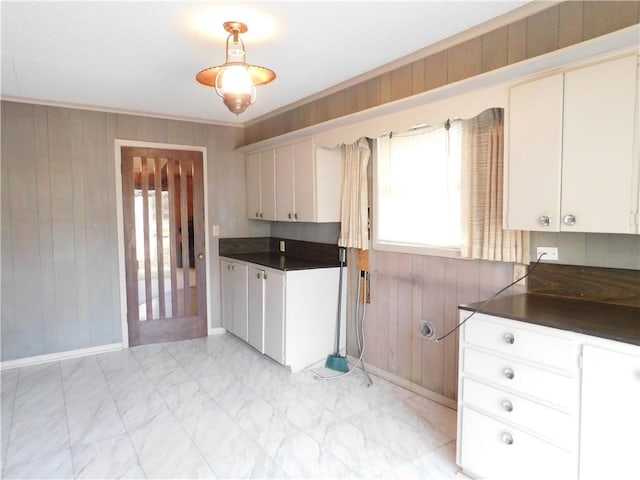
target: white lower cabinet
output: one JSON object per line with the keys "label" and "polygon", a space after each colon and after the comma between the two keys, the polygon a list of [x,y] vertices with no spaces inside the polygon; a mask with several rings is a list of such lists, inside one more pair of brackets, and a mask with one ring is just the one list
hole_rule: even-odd
{"label": "white lower cabinet", "polygon": [[222,321],[224,328],[246,342],[248,338],[248,299],[247,266],[245,263],[221,259],[221,299]]}
{"label": "white lower cabinet", "polygon": [[[628,344],[478,313],[461,327],[460,339],[457,462],[467,475],[476,478],[505,479],[567,479],[640,478],[640,465],[638,461],[640,421],[640,347]],[[462,309],[461,320],[470,313]]]}
{"label": "white lower cabinet", "polygon": [[640,462],[638,458],[640,451],[640,347],[620,344],[616,342],[601,342],[597,345],[584,345],[583,350],[581,441],[580,479],[640,479]]}
{"label": "white lower cabinet", "polygon": [[[338,302],[339,268],[321,268],[304,270],[282,271],[262,266],[221,258],[222,278],[221,292],[222,296],[223,324],[227,330],[250,344],[257,350],[281,364],[289,366],[294,373],[317,362],[321,361],[334,352],[336,318]],[[240,308],[241,301],[235,301],[235,297],[244,298],[245,330],[236,328],[236,321],[229,321]],[[341,349],[345,349],[346,327],[346,309],[343,302],[341,313]],[[244,283],[234,273],[244,271]],[[346,298],[346,281],[343,285],[343,299]],[[231,267],[239,264],[244,265],[244,270]]]}
{"label": "white lower cabinet", "polygon": [[[458,421],[457,462],[468,475],[479,478],[504,479],[574,479],[578,477],[579,403],[579,343],[568,336],[551,329],[494,317],[478,313],[461,327]],[[469,312],[461,311],[461,318],[465,318]]]}

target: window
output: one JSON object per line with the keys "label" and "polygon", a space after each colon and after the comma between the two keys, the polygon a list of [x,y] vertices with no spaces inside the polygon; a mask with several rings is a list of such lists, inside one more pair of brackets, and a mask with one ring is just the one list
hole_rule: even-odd
{"label": "window", "polygon": [[461,121],[453,121],[437,127],[426,127],[402,133],[393,133],[378,139],[374,165],[374,240],[376,249],[437,254],[433,249],[445,250],[444,254],[455,255],[459,252],[462,239],[461,226],[461,178],[462,132]]}

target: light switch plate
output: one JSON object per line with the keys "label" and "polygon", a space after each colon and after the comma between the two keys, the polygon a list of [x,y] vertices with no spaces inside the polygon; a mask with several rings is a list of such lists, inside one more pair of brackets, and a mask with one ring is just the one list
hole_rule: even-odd
{"label": "light switch plate", "polygon": [[220,226],[218,225],[213,225],[212,228],[212,235],[215,237],[219,237],[220,233]]}

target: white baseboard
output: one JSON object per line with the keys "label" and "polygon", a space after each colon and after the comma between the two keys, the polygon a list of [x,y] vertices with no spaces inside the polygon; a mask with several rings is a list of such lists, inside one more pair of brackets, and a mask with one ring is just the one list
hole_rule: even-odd
{"label": "white baseboard", "polygon": [[50,354],[38,355],[19,359],[0,362],[0,371],[23,367],[36,365],[86,356],[121,350],[123,349],[122,343],[115,343],[113,344],[104,345],[93,347],[67,351]]}
{"label": "white baseboard", "polygon": [[[375,375],[422,396],[454,410],[457,410],[457,402],[453,400],[400,377],[396,376],[391,373],[367,363],[366,368],[369,372]],[[354,364],[359,360],[351,355],[348,356],[350,362]]]}
{"label": "white baseboard", "polygon": [[208,336],[212,336],[224,334],[228,331],[225,328],[221,327],[217,327],[213,328],[210,328],[208,331]]}

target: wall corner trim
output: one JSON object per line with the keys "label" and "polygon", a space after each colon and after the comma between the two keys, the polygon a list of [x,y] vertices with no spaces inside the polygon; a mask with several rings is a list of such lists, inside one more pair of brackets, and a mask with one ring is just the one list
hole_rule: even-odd
{"label": "wall corner trim", "polygon": [[114,343],[105,345],[61,352],[56,353],[32,356],[19,359],[0,362],[0,371],[10,370],[16,368],[32,366],[64,360],[98,354],[117,351],[124,349],[122,343]]}
{"label": "wall corner trim", "polygon": [[[432,391],[410,381],[397,376],[387,371],[369,364],[367,364],[366,369],[372,374],[408,390],[449,408],[453,410],[457,410],[457,401]],[[349,361],[354,365],[358,360],[358,359],[348,354]]]}

